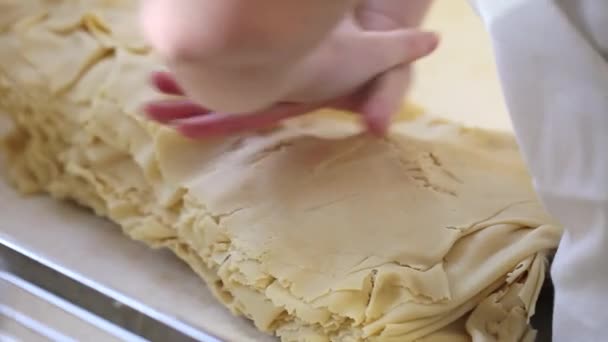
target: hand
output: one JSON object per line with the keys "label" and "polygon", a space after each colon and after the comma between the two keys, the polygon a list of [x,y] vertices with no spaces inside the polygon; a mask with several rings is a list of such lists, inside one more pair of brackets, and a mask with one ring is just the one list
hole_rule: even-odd
{"label": "hand", "polygon": [[[353,73],[352,69],[342,68],[339,59],[327,60],[310,68],[310,90],[295,92],[281,102],[267,109],[249,113],[215,113],[184,98],[176,100],[167,100],[151,103],[146,106],[146,111],[151,119],[172,126],[185,135],[194,138],[203,136],[234,133],[240,131],[267,127],[287,118],[307,113],[323,107],[330,107],[360,113],[370,132],[380,135],[386,131],[391,117],[400,107],[410,78],[409,66],[411,62],[432,52],[438,43],[435,35],[414,30],[408,30],[400,43],[407,47],[401,62],[375,71],[371,75],[359,74],[364,76],[362,80],[357,81],[358,86],[347,95],[328,100],[323,99],[323,93],[314,88],[319,84],[318,78],[328,77],[318,72],[331,73],[331,79],[344,79],[352,76],[339,73]],[[386,0],[367,0],[357,9],[347,25],[358,24],[367,32],[377,32],[381,30],[396,30],[407,27],[408,23],[403,20],[406,2]],[[153,76],[153,82],[157,89],[164,93],[174,95],[185,94],[169,73],[158,73]],[[361,53],[352,57],[353,62],[362,61],[362,69],[365,69],[366,54]],[[333,38],[340,37],[337,32]]]}

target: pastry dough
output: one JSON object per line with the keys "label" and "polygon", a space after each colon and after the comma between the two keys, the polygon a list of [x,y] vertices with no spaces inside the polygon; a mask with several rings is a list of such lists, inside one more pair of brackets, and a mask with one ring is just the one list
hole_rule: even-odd
{"label": "pastry dough", "polygon": [[133,31],[135,3],[127,0],[17,0],[0,2],[0,68],[0,109],[11,115],[16,127],[5,142],[12,182],[24,193],[46,192],[57,198],[73,200],[118,223],[126,234],[151,246],[169,248],[190,265],[234,314],[248,317],[261,330],[278,335],[284,341],[508,341],[533,340],[534,333],[527,324],[545,276],[547,252],[556,247],[562,230],[542,211],[511,135],[466,128],[406,108],[387,139],[368,138],[346,114],[320,111],[268,131],[231,137],[191,141],[144,119],[137,111],[142,102],[158,96],[146,85],[148,74],[160,65]]}

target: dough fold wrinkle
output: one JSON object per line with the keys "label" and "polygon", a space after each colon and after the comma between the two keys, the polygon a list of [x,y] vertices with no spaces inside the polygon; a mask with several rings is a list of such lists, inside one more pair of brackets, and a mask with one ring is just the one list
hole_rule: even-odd
{"label": "dough fold wrinkle", "polygon": [[547,254],[557,246],[562,229],[546,215],[536,198],[511,135],[467,128],[405,108],[386,139],[376,139],[361,133],[357,124],[344,113],[322,111],[286,122],[282,126],[263,132],[192,141],[144,119],[138,109],[144,101],[158,97],[147,84],[147,76],[160,65],[135,31],[135,0],[8,0],[0,4],[0,110],[9,114],[16,126],[4,144],[13,184],[25,194],[46,193],[60,199],[70,199],[119,224],[127,235],[156,248],[169,248],[192,267],[233,314],[248,317],[260,330],[277,335],[284,341],[532,341],[535,335],[528,322],[545,277]]}

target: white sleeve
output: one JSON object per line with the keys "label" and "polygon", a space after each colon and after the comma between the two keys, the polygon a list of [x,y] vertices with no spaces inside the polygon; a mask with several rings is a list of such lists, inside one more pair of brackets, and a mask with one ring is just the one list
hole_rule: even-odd
{"label": "white sleeve", "polygon": [[489,30],[493,43],[503,89],[521,150],[532,174],[537,191],[548,211],[564,224],[565,232],[552,268],[552,274],[556,289],[554,323],[554,341],[604,341],[608,335],[608,64],[608,0],[513,0],[507,1],[485,0],[472,0],[473,4]]}

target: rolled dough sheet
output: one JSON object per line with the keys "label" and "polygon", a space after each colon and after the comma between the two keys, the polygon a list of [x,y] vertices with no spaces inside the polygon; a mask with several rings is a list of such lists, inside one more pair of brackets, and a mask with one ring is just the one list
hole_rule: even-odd
{"label": "rolled dough sheet", "polygon": [[190,141],[145,120],[137,112],[142,102],[157,96],[146,85],[147,74],[159,66],[139,39],[124,29],[134,22],[133,1],[66,1],[30,0],[12,4],[14,10],[29,14],[0,28],[0,108],[10,114],[17,127],[6,141],[10,179],[24,193],[46,192],[57,198],[73,200],[118,223],[126,234],[153,247],[167,247],[184,260],[205,280],[217,298],[235,314],[250,318],[260,330],[276,333],[285,341],[391,341],[472,339],[478,341],[533,339],[527,323],[545,275],[545,253],[557,245],[561,231],[544,212],[536,199],[512,136],[471,129],[406,110],[387,139],[373,139],[359,133],[359,127],[340,113],[318,112],[267,132],[212,140]]}

